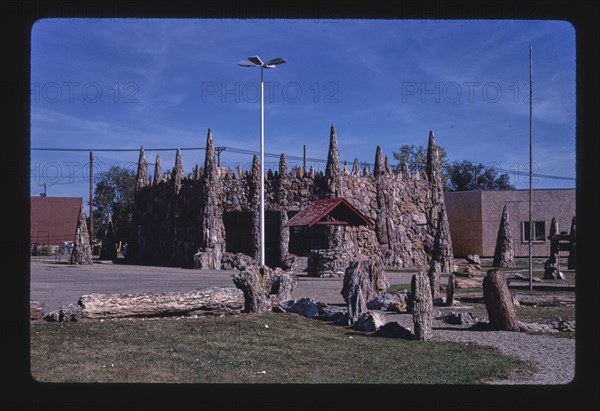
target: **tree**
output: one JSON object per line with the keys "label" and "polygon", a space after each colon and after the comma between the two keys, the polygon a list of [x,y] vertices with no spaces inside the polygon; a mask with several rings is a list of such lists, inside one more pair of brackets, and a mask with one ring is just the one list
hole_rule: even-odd
{"label": "tree", "polygon": [[104,234],[105,222],[109,213],[111,214],[116,242],[121,241],[125,242],[128,240],[133,211],[133,205],[136,179],[133,172],[125,168],[117,166],[112,166],[108,170],[98,174],[94,195],[94,219],[96,223],[94,225],[94,238],[101,238]]}
{"label": "tree", "polygon": [[500,174],[495,167],[486,166],[481,163],[474,163],[466,160],[461,162],[453,162],[446,169],[448,177],[446,187],[448,191],[492,190],[509,190],[515,188],[510,182],[509,175],[504,173]]}
{"label": "tree", "polygon": [[[402,145],[399,152],[393,152],[394,158],[399,161],[398,167],[401,167],[403,163],[407,164],[409,171],[416,173],[425,172],[427,161],[427,148],[422,146],[408,145]],[[446,150],[441,146],[437,146],[442,176],[442,182],[446,188],[447,174],[447,169],[448,163]]]}

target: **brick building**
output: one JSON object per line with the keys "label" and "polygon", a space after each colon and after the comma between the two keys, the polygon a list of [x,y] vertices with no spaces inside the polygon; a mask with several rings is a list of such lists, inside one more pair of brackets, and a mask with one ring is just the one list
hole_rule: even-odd
{"label": "brick building", "polygon": [[51,245],[58,245],[64,241],[70,242],[74,240],[78,218],[83,202],[82,197],[30,197],[30,244]]}
{"label": "brick building", "polygon": [[[524,190],[480,191],[448,192],[444,193],[446,209],[449,222],[454,253],[455,257],[463,257],[469,254],[478,254],[485,257],[493,257],[497,235],[503,208],[506,203],[513,241],[515,257],[526,257],[530,254],[528,250],[529,216],[529,190]],[[572,220],[576,212],[576,200],[575,189],[535,189],[532,193],[532,218],[534,231],[533,244],[533,256],[546,258],[549,254],[549,231],[552,218],[556,218],[560,231],[569,232]]]}

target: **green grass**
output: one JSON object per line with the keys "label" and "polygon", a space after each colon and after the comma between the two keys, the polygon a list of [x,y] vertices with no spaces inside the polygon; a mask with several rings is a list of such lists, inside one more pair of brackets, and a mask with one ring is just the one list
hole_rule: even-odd
{"label": "green grass", "polygon": [[388,289],[388,293],[394,293],[403,290],[410,290],[411,286],[411,284],[391,284]]}
{"label": "green grass", "polygon": [[36,322],[31,324],[31,374],[37,380],[43,382],[122,382],[161,383],[383,383],[406,384],[477,384],[493,379],[505,378],[511,373],[527,373],[530,367],[522,361],[502,355],[498,350],[488,347],[436,341],[425,342],[371,337],[344,327],[305,318],[295,314],[268,313],[260,315],[246,315],[176,319],[92,321],[65,324]]}

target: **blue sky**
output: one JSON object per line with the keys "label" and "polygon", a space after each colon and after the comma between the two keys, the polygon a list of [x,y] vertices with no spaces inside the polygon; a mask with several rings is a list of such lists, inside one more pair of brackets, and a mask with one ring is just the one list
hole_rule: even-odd
{"label": "blue sky", "polygon": [[[575,29],[566,21],[281,20],[199,19],[45,19],[34,24],[31,36],[31,148],[147,148],[204,147],[208,128],[212,129],[216,146],[259,151],[259,69],[238,67],[237,63],[255,54],[266,60],[283,56],[287,63],[265,73],[265,152],[302,157],[304,143],[309,158],[326,159],[330,124],[336,124],[341,159],[373,163],[377,144],[389,156],[403,144],[426,145],[429,129],[434,131],[438,144],[445,147],[450,161],[471,160],[507,170],[516,188],[528,188],[528,178],[513,172],[529,170],[529,45],[533,45],[534,101],[533,105],[534,171],[546,175],[575,178],[575,69]],[[87,200],[88,152],[31,151],[31,194],[37,196],[46,182],[49,196],[80,196]],[[135,168],[136,152],[95,152],[95,172],[117,165]],[[226,149],[221,156],[222,165],[249,167],[251,156]],[[534,188],[575,187],[575,180],[534,178]],[[182,158],[187,172],[204,161],[203,151],[183,151]],[[163,169],[173,166],[174,151],[160,152]],[[277,159],[267,157],[267,165],[276,165]],[[156,152],[145,153],[151,163]],[[325,164],[314,162],[318,170]]]}

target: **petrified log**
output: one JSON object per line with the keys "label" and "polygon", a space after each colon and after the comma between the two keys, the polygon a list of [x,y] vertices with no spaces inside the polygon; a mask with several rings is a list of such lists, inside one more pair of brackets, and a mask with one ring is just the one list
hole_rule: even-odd
{"label": "petrified log", "polygon": [[258,313],[268,311],[278,304],[291,299],[291,293],[297,282],[293,274],[284,272],[278,268],[273,270],[268,267],[259,268],[256,264],[234,275],[233,280],[235,286],[243,292],[244,300],[244,311]]}
{"label": "petrified log", "polygon": [[454,304],[454,289],[455,291],[454,282],[454,275],[452,272],[448,277],[448,281],[446,289],[446,305],[451,306]]}
{"label": "petrified log", "polygon": [[412,307],[415,339],[425,341],[429,340],[432,336],[432,319],[433,305],[428,276],[424,271],[418,273],[413,275],[411,283],[411,297],[413,302]]}
{"label": "petrified log", "polygon": [[81,296],[77,304],[83,309],[82,317],[91,319],[106,318],[137,317],[146,317],[184,315],[193,311],[222,312],[239,312],[243,306],[244,302],[242,291],[232,287],[208,287],[185,292],[149,293],[123,294],[90,294]]}
{"label": "petrified log", "polygon": [[483,280],[483,286],[484,302],[488,313],[489,323],[491,327],[498,330],[517,331],[519,330],[516,323],[516,315],[512,298],[504,275],[501,270],[493,269],[488,271],[486,276]]}

